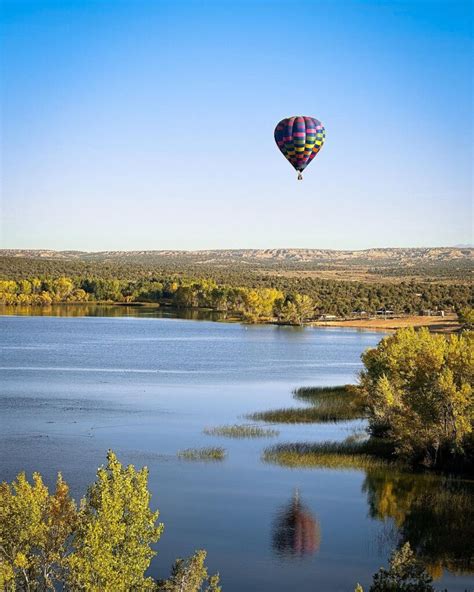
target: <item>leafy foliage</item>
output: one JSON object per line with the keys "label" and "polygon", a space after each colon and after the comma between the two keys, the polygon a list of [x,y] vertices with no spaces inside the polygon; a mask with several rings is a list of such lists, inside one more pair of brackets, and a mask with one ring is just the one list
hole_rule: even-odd
{"label": "leafy foliage", "polygon": [[466,307],[458,312],[459,321],[461,324],[464,330],[474,330],[474,308]]}
{"label": "leafy foliage", "polygon": [[396,334],[381,341],[377,348],[368,351],[362,356],[365,368],[361,375],[361,386],[366,395],[369,408],[370,429],[372,434],[390,438],[393,442],[399,455],[429,466],[443,465],[472,453],[472,435],[474,419],[474,404],[473,395],[474,363],[473,332],[467,332],[452,336],[434,335],[425,329],[417,331],[410,328],[400,330]]}
{"label": "leafy foliage", "polygon": [[157,592],[221,592],[221,588],[219,584],[219,574],[209,576],[204,563],[207,553],[203,550],[197,550],[195,554],[186,560],[178,558],[172,568],[171,578],[164,580],[157,581]]}
{"label": "leafy foliage", "polygon": [[67,568],[67,556],[69,549],[69,540],[77,527],[78,519],[76,507],[69,495],[69,487],[58,474],[55,492],[51,496],[39,473],[33,474],[33,484],[28,482],[24,473],[20,473],[12,485],[3,482],[0,486],[0,588],[6,590],[54,590],[57,583],[63,581]]}
{"label": "leafy foliage", "polygon": [[[98,259],[93,257],[53,259],[34,257],[0,257],[0,302],[10,305],[49,305],[56,302],[112,301],[117,302],[151,302],[174,305],[182,308],[201,307],[236,315],[248,321],[274,319],[283,324],[300,324],[324,314],[343,316],[362,313],[372,314],[380,308],[390,309],[400,313],[416,314],[425,309],[461,310],[473,305],[472,288],[465,282],[404,280],[376,281],[348,281],[337,279],[327,279],[290,271],[294,266],[289,260],[274,266],[270,259],[266,262],[228,263],[194,261],[190,253],[179,257],[141,257],[137,254],[133,257]],[[338,269],[337,277],[351,277]],[[295,268],[305,272],[309,267],[300,265]],[[466,279],[466,269],[459,277]]]}
{"label": "leafy foliage", "polygon": [[0,588],[6,592],[43,592],[63,589],[75,592],[139,592],[161,590],[179,590],[183,592],[220,592],[218,576],[208,577],[204,562],[207,553],[199,551],[187,561],[177,560],[171,579],[164,582],[177,582],[181,587],[164,587],[145,574],[155,553],[150,546],[162,536],[163,524],[157,524],[158,512],[151,511],[147,469],[136,470],[132,465],[123,467],[113,452],[109,450],[106,466],[98,469],[96,482],[92,485],[78,507],[70,497],[67,485],[59,474],[55,492],[51,495],[38,472],[33,475],[33,483],[29,483],[22,472],[12,484],[2,483],[0,487]]}
{"label": "leafy foliage", "polygon": [[303,325],[305,321],[314,317],[314,310],[315,306],[312,298],[305,294],[294,293],[287,296],[284,299],[280,298],[275,309],[275,314],[279,322],[295,325]]}
{"label": "leafy foliage", "polygon": [[401,548],[393,553],[390,562],[389,570],[382,568],[373,576],[373,583],[370,588],[369,592],[433,592],[432,579],[426,572],[422,564],[416,558],[411,548],[409,543],[405,543]]}
{"label": "leafy foliage", "polygon": [[123,467],[113,452],[109,452],[107,458],[108,462],[106,467],[99,468],[96,481],[89,489],[79,511],[79,522],[74,541],[74,551],[68,559],[69,573],[69,584],[73,589],[80,590],[109,592],[154,590],[153,579],[143,577],[155,553],[149,546],[160,538],[163,527],[162,523],[157,525],[158,512],[152,512],[149,507],[151,496],[147,488],[148,474],[146,467],[138,471],[133,466]]}

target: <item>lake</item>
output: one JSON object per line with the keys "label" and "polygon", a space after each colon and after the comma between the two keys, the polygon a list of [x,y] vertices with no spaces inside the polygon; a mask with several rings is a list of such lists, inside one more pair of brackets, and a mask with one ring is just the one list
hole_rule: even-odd
{"label": "lake", "polygon": [[[224,592],[352,591],[358,581],[368,587],[373,574],[386,560],[399,540],[410,540],[437,579],[436,587],[460,592],[472,586],[474,569],[473,481],[406,475],[388,471],[289,469],[261,462],[264,447],[279,442],[341,440],[364,428],[362,421],[320,425],[278,425],[280,436],[267,439],[231,439],[202,434],[205,427],[246,422],[245,414],[281,406],[299,405],[292,398],[292,390],[300,386],[336,385],[354,382],[361,367],[360,354],[367,348],[375,346],[384,334],[336,328],[297,328],[179,319],[172,313],[154,308],[118,307],[60,307],[44,316],[8,315],[0,316],[0,429],[0,480],[12,480],[19,471],[40,471],[51,486],[60,470],[79,499],[111,447],[124,463],[149,466],[153,508],[158,507],[165,526],[151,570],[151,576],[166,577],[174,559],[204,547],[208,552],[208,569],[220,572]],[[224,446],[228,454],[223,462],[192,462],[176,458],[178,450],[204,446]]]}

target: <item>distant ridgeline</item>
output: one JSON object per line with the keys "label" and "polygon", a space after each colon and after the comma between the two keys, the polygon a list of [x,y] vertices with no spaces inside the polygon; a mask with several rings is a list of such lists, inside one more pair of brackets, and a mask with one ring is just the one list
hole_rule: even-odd
{"label": "distant ridgeline", "polygon": [[0,258],[0,303],[8,305],[48,305],[65,302],[108,302],[131,303],[138,302],[155,303],[183,308],[206,308],[227,313],[252,322],[275,320],[285,323],[300,324],[326,314],[344,317],[362,313],[371,314],[381,309],[389,309],[398,314],[415,314],[425,309],[456,311],[473,305],[473,287],[467,282],[410,280],[406,281],[346,281],[316,277],[306,274],[293,272],[285,275],[283,263],[278,271],[264,270],[255,266],[249,269],[242,265],[219,265],[215,263],[183,263],[182,268],[175,264],[173,268],[137,262],[127,263],[122,260],[92,260],[57,258],[6,256]]}
{"label": "distant ridgeline", "polygon": [[156,251],[114,251],[94,252],[38,250],[0,250],[0,276],[15,279],[31,276],[53,275],[57,276],[94,275],[111,278],[132,279],[145,272],[183,273],[187,276],[212,277],[219,283],[229,283],[229,277],[264,271],[278,274],[295,271],[322,273],[329,272],[344,273],[344,279],[358,279],[362,273],[366,279],[397,278],[420,278],[436,280],[459,280],[463,282],[473,278],[474,248],[467,245],[449,248],[383,248],[358,251],[345,251],[317,249],[242,249],[187,251],[168,250]]}

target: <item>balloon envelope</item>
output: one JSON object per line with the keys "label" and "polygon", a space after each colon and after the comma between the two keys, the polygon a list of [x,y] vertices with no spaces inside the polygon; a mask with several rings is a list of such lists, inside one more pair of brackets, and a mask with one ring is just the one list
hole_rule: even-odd
{"label": "balloon envelope", "polygon": [[319,152],[325,141],[325,130],[320,121],[312,117],[302,116],[295,116],[284,119],[278,123],[275,129],[274,136],[279,149],[296,170],[301,173]]}

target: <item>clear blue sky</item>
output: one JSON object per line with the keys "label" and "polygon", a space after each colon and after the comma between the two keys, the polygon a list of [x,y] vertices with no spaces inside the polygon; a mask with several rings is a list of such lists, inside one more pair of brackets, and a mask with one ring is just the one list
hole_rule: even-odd
{"label": "clear blue sky", "polygon": [[[347,248],[450,245],[472,242],[472,3],[454,0],[396,1],[314,0],[310,1],[72,0],[43,1],[2,0],[2,247],[104,250],[109,249],[168,249],[298,247]],[[297,114],[315,116],[327,127],[326,145],[308,168],[302,183],[274,145],[273,128],[281,118]]]}

